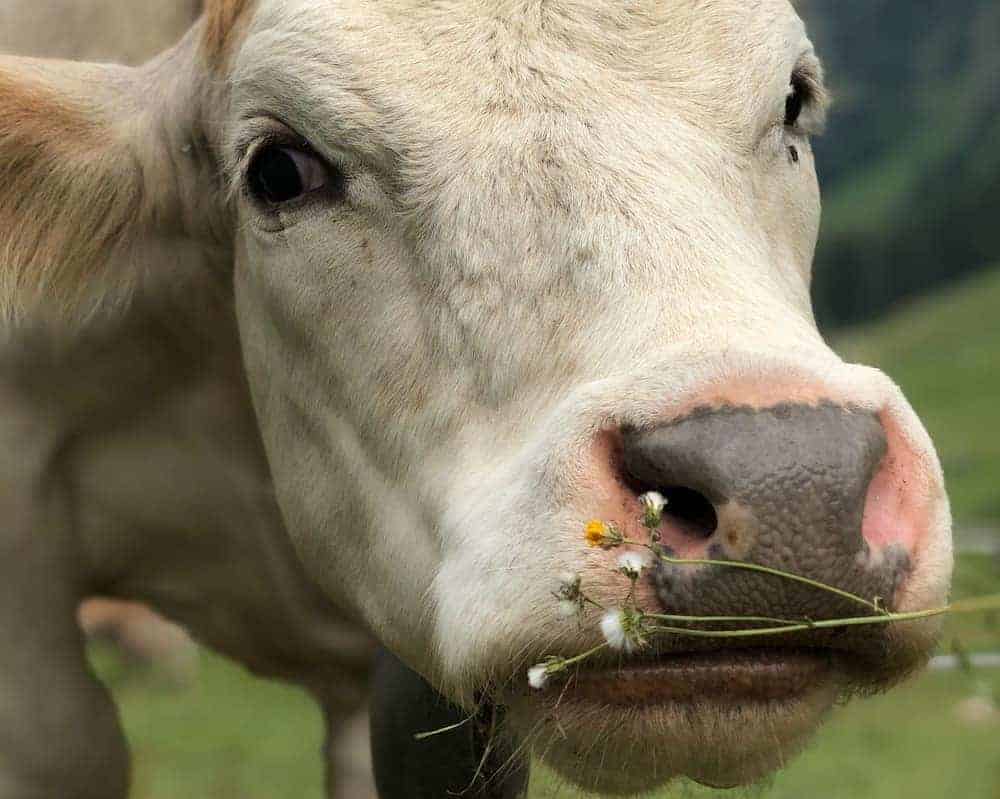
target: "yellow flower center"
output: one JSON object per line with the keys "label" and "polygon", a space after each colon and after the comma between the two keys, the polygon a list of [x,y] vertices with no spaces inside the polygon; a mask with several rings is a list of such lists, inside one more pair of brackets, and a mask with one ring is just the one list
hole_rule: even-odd
{"label": "yellow flower center", "polygon": [[607,524],[599,520],[592,520],[585,526],[585,538],[588,544],[593,547],[600,547],[609,533],[609,529]]}

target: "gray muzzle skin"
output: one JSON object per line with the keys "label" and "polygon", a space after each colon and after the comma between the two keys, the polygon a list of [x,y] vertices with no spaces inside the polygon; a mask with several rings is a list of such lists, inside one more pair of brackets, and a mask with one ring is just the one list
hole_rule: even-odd
{"label": "gray muzzle skin", "polygon": [[[689,543],[701,543],[706,558],[754,563],[801,575],[890,606],[897,587],[909,570],[909,554],[899,545],[873,555],[863,535],[862,524],[868,489],[888,449],[884,429],[874,413],[826,403],[817,406],[785,404],[765,409],[729,406],[699,409],[678,420],[653,429],[623,431],[622,477],[634,491],[659,490],[669,499],[665,512],[669,524]],[[665,612],[681,615],[748,615],[813,620],[865,614],[863,606],[812,587],[759,573],[719,566],[673,565],[663,562],[654,570],[655,589]]]}

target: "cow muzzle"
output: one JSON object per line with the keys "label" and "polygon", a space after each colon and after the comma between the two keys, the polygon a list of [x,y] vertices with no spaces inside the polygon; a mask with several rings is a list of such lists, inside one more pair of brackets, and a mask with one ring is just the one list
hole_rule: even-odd
{"label": "cow muzzle", "polygon": [[[833,674],[857,688],[876,689],[890,685],[919,667],[930,654],[936,623],[909,624],[904,631],[877,626],[809,630],[775,636],[749,636],[752,628],[878,615],[880,611],[917,610],[906,591],[934,518],[926,493],[915,496],[911,452],[885,414],[827,401],[758,407],[725,405],[697,408],[658,426],[605,431],[601,440],[605,519],[620,527],[628,540],[647,543],[650,532],[642,527],[639,497],[654,490],[667,498],[665,512],[655,535],[667,558],[655,560],[634,591],[645,612],[683,618],[735,619],[729,622],[678,621],[671,626],[747,631],[739,638],[706,638],[673,634],[658,637],[649,650],[615,665],[615,678],[604,683],[599,672],[581,674],[574,689],[578,696],[614,703],[790,699]],[[617,589],[609,580],[601,585],[602,601]],[[770,571],[732,567],[750,565]]]}
{"label": "cow muzzle", "polygon": [[[752,563],[799,575],[889,607],[910,568],[910,531],[901,526],[896,534],[866,528],[866,505],[877,474],[883,468],[888,449],[887,434],[876,414],[825,403],[817,405],[780,405],[768,408],[730,407],[700,410],[653,430],[624,430],[620,446],[620,480],[633,494],[659,490],[669,501],[660,536],[668,555]],[[659,606],[679,615],[760,616],[813,620],[859,615],[858,603],[801,582],[781,580],[764,573],[713,566],[697,568],[660,562],[653,573]],[[874,523],[868,513],[868,528]]]}
{"label": "cow muzzle", "polygon": [[[923,610],[939,597],[922,587],[944,583],[925,556],[928,544],[942,537],[943,487],[917,440],[901,431],[915,424],[890,402],[863,406],[828,399],[789,402],[695,405],[656,424],[605,427],[597,438],[590,462],[595,516],[619,528],[629,543],[608,552],[593,550],[583,578],[604,606],[619,605],[628,586],[614,568],[620,551],[651,542],[651,531],[645,528],[640,497],[655,490],[668,500],[658,528],[652,533],[667,558],[654,560],[633,587],[630,597],[645,613],[673,619],[642,648],[606,651],[533,698],[542,706],[582,725],[603,712],[623,724],[621,738],[649,749],[646,758],[622,752],[623,757],[721,786],[754,780],[775,766],[769,750],[741,739],[734,731],[778,733],[786,753],[800,746],[838,696],[885,689],[923,665],[933,648],[937,622],[799,630],[781,635],[752,635],[755,628],[877,615],[883,611]],[[740,631],[737,638],[687,636],[691,630]],[[717,753],[722,744],[727,755],[704,761],[706,747]],[[670,730],[668,746],[656,747],[664,729]],[[615,787],[603,778],[593,784],[610,791]],[[561,771],[573,760],[553,758]],[[624,779],[621,791],[637,787]],[[664,749],[678,756],[667,763]]]}

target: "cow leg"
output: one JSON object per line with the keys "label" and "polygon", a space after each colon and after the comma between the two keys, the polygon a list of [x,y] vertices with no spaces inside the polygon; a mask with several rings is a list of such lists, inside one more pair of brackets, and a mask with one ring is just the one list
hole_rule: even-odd
{"label": "cow leg", "polygon": [[373,778],[368,736],[368,716],[366,704],[371,689],[372,663],[376,643],[366,631],[349,629],[345,627],[339,637],[340,643],[334,656],[317,671],[310,670],[292,678],[313,695],[324,714],[326,733],[323,753],[326,776],[326,795],[331,799],[378,799]]}
{"label": "cow leg", "polygon": [[[420,677],[387,651],[379,652],[376,663],[371,711],[371,742],[376,782],[381,799],[439,799],[446,796],[459,795],[477,799],[515,799],[526,795],[529,763],[515,751],[510,741],[498,732],[499,710],[494,708],[479,717],[466,721],[468,714],[445,700]],[[460,723],[460,727],[418,740],[414,734],[445,728]]]}
{"label": "cow leg", "polygon": [[327,794],[330,799],[378,799],[373,777],[369,738],[368,710],[366,706],[349,717],[327,713],[326,763],[327,767]]}
{"label": "cow leg", "polygon": [[51,431],[18,421],[16,413],[5,413],[0,436],[0,799],[124,799],[128,789],[128,755],[114,704],[87,667],[83,636],[75,619],[81,591],[81,556],[74,539],[68,494],[48,467],[49,459],[39,450]]}

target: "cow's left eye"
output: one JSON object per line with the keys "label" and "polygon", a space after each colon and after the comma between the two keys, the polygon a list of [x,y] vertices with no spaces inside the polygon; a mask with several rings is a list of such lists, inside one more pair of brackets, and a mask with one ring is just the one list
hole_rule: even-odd
{"label": "cow's left eye", "polygon": [[810,97],[808,84],[802,76],[796,73],[792,76],[790,84],[790,91],[786,99],[784,126],[793,127],[798,123],[804,108]]}
{"label": "cow's left eye", "polygon": [[250,194],[259,202],[273,206],[289,202],[327,185],[331,176],[327,167],[317,156],[307,151],[291,147],[271,144],[265,146],[254,156],[247,171],[247,181]]}

